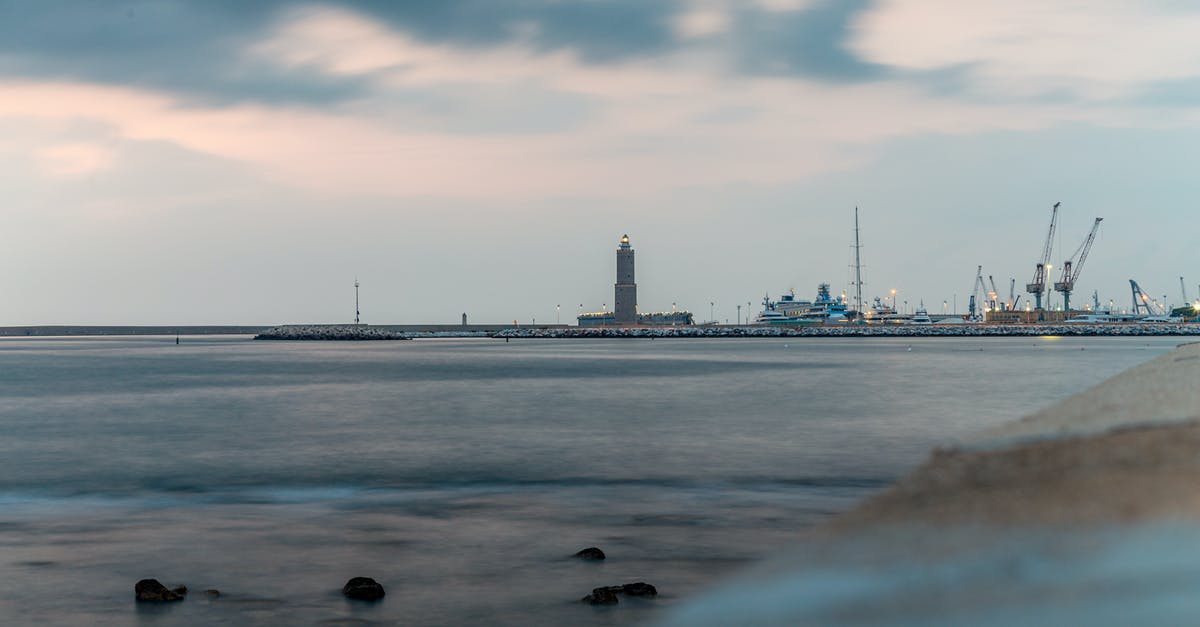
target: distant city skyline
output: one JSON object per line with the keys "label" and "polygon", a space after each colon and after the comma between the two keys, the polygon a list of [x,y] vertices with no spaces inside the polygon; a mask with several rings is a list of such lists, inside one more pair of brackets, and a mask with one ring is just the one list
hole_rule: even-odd
{"label": "distant city skyline", "polygon": [[1200,297],[1200,213],[1194,206],[1200,193],[1200,8],[1167,1],[1066,0],[965,3],[948,0],[614,0],[610,1],[446,0],[439,2],[216,2],[34,3],[0,0],[0,324],[262,324],[354,321],[357,280],[364,324],[437,323],[563,320],[613,304],[614,244],[626,232],[637,246],[637,300],[641,311],[691,310],[700,319],[734,320],[791,288],[809,298],[824,281],[840,294],[849,284],[854,207],[861,207],[866,302],[879,295],[940,312],[944,300],[964,311],[980,264],[1006,297],[1010,276],[1022,290],[1033,274],[1053,203],[1062,201],[1052,280],[1099,216],[1105,219],[1071,301],[1129,304],[1131,277],[1153,296],[1179,304],[1181,275],[1192,300]]}

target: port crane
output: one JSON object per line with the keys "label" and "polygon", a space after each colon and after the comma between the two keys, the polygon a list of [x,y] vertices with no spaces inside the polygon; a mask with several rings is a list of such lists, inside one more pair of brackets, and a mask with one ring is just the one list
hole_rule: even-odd
{"label": "port crane", "polygon": [[991,288],[988,293],[989,297],[989,308],[992,310],[1002,310],[1003,308],[999,306],[998,299],[998,292],[992,275],[988,275],[988,280]]}
{"label": "port crane", "polygon": [[1026,287],[1028,293],[1033,294],[1036,299],[1036,310],[1042,310],[1042,295],[1046,288],[1046,267],[1049,263],[1051,256],[1058,212],[1061,202],[1056,202],[1053,206],[1051,219],[1048,233],[1041,257],[1036,267],[1034,278]]}
{"label": "port crane", "polygon": [[1054,284],[1054,290],[1063,294],[1063,311],[1070,311],[1069,303],[1070,295],[1074,288],[1076,281],[1082,270],[1087,257],[1093,244],[1103,218],[1097,217],[1087,238],[1070,258],[1064,262],[1060,281]]}
{"label": "port crane", "polygon": [[980,293],[987,295],[987,288],[984,282],[982,271],[982,264],[977,269],[977,273],[974,284],[972,293],[970,297],[968,306],[969,312],[969,319],[974,320],[982,319],[977,312]]}
{"label": "port crane", "polygon": [[1132,310],[1134,315],[1144,315],[1148,316],[1165,314],[1165,312],[1158,303],[1146,295],[1135,280],[1130,279],[1133,302]]}

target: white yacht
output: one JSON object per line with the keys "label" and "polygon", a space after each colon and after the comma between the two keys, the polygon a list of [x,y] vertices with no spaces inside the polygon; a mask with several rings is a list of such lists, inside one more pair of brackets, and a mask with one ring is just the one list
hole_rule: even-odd
{"label": "white yacht", "polygon": [[933,324],[933,322],[922,302],[908,323],[912,325],[929,325]]}

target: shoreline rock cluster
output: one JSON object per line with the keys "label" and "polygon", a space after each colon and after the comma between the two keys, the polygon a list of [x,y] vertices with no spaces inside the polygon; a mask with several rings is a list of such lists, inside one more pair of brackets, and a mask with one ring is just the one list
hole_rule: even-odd
{"label": "shoreline rock cluster", "polygon": [[[184,585],[180,585],[173,588],[168,588],[156,579],[148,578],[137,581],[134,587],[135,600],[140,603],[169,603],[183,601],[187,595],[189,589]],[[342,594],[349,599],[368,601],[377,601],[385,596],[384,587],[372,578],[357,576],[348,580],[342,589]],[[210,599],[216,599],[222,596],[221,591],[214,589],[209,589],[204,591],[205,596]]]}
{"label": "shoreline rock cluster", "polygon": [[[619,603],[618,595],[628,597],[650,598],[657,597],[658,591],[655,586],[643,581],[593,588],[590,594],[580,599],[581,603],[593,605],[615,605]],[[148,578],[137,581],[134,587],[135,599],[138,603],[158,604],[184,601],[189,589],[183,584],[170,589],[156,579]],[[387,596],[383,586],[373,578],[360,576],[349,578],[341,589],[342,595],[348,599],[376,603]],[[599,562],[605,560],[606,556],[600,548],[592,546],[578,551],[571,557],[588,562]],[[222,593],[215,589],[205,590],[205,595],[211,600],[221,597]]]}
{"label": "shoreline rock cluster", "polygon": [[860,325],[795,327],[745,326],[704,326],[603,328],[531,329],[508,329],[495,334],[493,338],[682,338],[735,337],[1013,337],[1060,336],[1200,336],[1200,324],[1179,323],[1135,324],[986,324],[876,326]]}
{"label": "shoreline rock cluster", "polygon": [[380,340],[405,340],[410,339],[405,334],[383,329],[370,327],[366,325],[281,325],[266,330],[254,337],[255,340],[325,341],[357,341]]}
{"label": "shoreline rock cluster", "polygon": [[[602,605],[615,605],[619,603],[618,596],[650,598],[658,596],[658,592],[656,587],[645,582],[640,581],[618,585],[603,586],[592,589],[591,593],[580,599],[581,603],[597,606]],[[585,561],[598,562],[606,559],[606,555],[600,548],[592,546],[583,549],[575,553],[572,557]]]}

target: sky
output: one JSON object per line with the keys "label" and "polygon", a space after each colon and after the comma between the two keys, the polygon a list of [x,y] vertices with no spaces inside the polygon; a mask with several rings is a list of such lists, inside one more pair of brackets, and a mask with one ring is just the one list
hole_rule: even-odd
{"label": "sky", "polygon": [[1105,218],[1072,300],[1129,303],[1131,277],[1153,296],[1179,304],[1181,275],[1192,300],[1200,296],[1200,214],[1193,205],[1200,187],[1200,5],[1172,0],[704,0],[156,1],[0,0],[0,324],[264,324],[353,321],[355,280],[360,281],[362,322],[380,324],[518,321],[547,323],[612,306],[616,245],[626,232],[636,248],[640,311],[682,309],[730,322],[789,289],[810,298],[821,281],[842,292],[849,282],[855,206],[859,207],[867,297],[897,294],[899,305],[965,309],[980,264],[1006,298],[1011,276],[1020,288],[1033,277],[1055,201],[1062,204],[1052,264],[1057,267],[1081,245],[1095,217]]}

